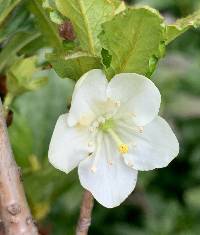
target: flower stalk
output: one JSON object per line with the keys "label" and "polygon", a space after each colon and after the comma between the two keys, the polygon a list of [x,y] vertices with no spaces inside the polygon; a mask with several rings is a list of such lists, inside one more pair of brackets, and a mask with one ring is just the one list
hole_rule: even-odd
{"label": "flower stalk", "polygon": [[89,227],[91,223],[91,217],[94,201],[92,194],[87,190],[85,190],[83,195],[82,206],[81,204],[80,214],[76,230],[76,235],[87,235],[88,233]]}

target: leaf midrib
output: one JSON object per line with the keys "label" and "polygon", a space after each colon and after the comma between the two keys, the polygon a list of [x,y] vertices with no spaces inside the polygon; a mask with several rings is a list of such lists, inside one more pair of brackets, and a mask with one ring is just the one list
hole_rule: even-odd
{"label": "leaf midrib", "polygon": [[90,51],[89,52],[93,55],[95,55],[96,50],[95,49],[93,38],[92,34],[91,29],[89,26],[89,21],[87,17],[84,5],[82,2],[82,0],[77,0],[80,7],[80,13],[82,14],[83,20],[85,24],[86,31],[87,31],[89,46]]}
{"label": "leaf midrib", "polygon": [[123,61],[121,65],[119,65],[119,73],[122,72],[124,72],[131,56],[133,55],[131,54],[135,51],[136,45],[137,44],[139,35],[140,35],[141,27],[143,23],[144,18],[142,16],[142,19],[138,22],[140,22],[138,26],[138,30],[134,33],[133,39],[135,36],[135,38],[131,44],[132,45],[130,50],[128,51],[127,56],[125,56]]}

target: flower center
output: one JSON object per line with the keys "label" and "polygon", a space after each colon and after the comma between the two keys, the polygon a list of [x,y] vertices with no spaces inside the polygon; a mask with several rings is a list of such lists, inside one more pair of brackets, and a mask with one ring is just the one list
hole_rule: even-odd
{"label": "flower center", "polygon": [[118,148],[118,151],[122,154],[128,153],[129,149],[128,145],[124,143],[114,130],[115,124],[115,123],[113,119],[110,115],[105,116],[105,117],[103,116],[99,117],[96,121],[94,121],[92,125],[91,125],[89,129],[91,133],[92,133],[96,134],[98,129],[109,134],[116,144]]}
{"label": "flower center", "polygon": [[108,119],[104,121],[106,122],[100,124],[99,128],[103,131],[106,132],[110,129],[112,129],[114,126],[115,125],[113,119],[111,118]]}

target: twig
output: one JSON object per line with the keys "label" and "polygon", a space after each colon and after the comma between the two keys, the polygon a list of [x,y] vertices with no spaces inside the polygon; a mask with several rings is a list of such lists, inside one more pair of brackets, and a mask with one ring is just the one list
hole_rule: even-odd
{"label": "twig", "polygon": [[93,203],[94,203],[92,194],[89,191],[85,190],[83,197],[82,204],[81,206],[79,219],[76,230],[76,235],[86,235],[88,234],[88,230],[91,223],[91,216],[93,207]]}
{"label": "twig", "polygon": [[32,219],[28,205],[26,200],[25,195],[21,181],[20,170],[17,166],[13,156],[11,148],[8,137],[7,130],[4,117],[4,112],[0,98],[0,209],[1,217],[5,231],[5,235],[38,235],[37,229]]}

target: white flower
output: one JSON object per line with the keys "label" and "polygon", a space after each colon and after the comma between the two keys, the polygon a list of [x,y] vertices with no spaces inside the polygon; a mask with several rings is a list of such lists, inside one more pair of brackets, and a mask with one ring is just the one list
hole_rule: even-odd
{"label": "white flower", "polygon": [[126,199],[128,195],[132,192],[136,184],[138,170],[143,171],[150,170],[167,166],[177,155],[179,151],[179,144],[173,132],[165,120],[158,116],[161,98],[157,88],[147,77],[132,73],[124,73],[116,75],[109,83],[101,70],[95,69],[84,74],[76,84],[69,113],[60,116],[56,124],[49,148],[49,160],[53,166],[67,173],[78,166],[78,173],[82,186],[90,191],[98,202],[104,206],[110,208],[117,206]]}

